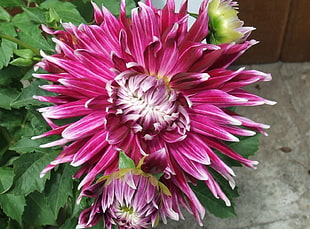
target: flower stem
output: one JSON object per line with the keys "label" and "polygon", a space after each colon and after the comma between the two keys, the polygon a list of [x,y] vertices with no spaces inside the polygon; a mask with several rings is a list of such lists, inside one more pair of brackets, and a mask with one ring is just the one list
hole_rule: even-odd
{"label": "flower stem", "polygon": [[20,40],[11,36],[4,34],[0,33],[0,38],[2,38],[13,42],[25,48],[32,50],[36,55],[41,56],[40,54],[40,50]]}

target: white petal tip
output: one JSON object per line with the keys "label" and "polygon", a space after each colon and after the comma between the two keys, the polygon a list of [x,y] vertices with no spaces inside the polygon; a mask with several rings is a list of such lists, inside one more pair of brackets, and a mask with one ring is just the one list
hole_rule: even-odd
{"label": "white petal tip", "polygon": [[260,163],[257,161],[252,161],[252,165],[258,165]]}
{"label": "white petal tip", "polygon": [[40,54],[43,58],[47,56],[42,49],[41,51],[40,49]]}
{"label": "white petal tip", "polygon": [[266,99],[265,104],[270,105],[274,105],[278,103],[275,101],[267,100]]}
{"label": "white petal tip", "polygon": [[35,140],[41,138],[41,136],[35,136],[31,137],[31,140]]}
{"label": "white petal tip", "polygon": [[229,181],[229,186],[230,184],[231,189],[234,189],[236,186],[234,181]]}
{"label": "white petal tip", "polygon": [[74,167],[77,167],[81,165],[83,163],[75,162],[71,162],[70,165]]}
{"label": "white petal tip", "polygon": [[227,206],[229,206],[227,207],[231,206],[231,202],[227,199],[228,200],[224,200],[226,205]]}
{"label": "white petal tip", "polygon": [[237,137],[232,135],[232,137],[231,135],[229,141],[236,142],[240,142],[239,138],[237,138]]}
{"label": "white petal tip", "polygon": [[45,175],[45,173],[40,173],[40,178],[43,178]]}

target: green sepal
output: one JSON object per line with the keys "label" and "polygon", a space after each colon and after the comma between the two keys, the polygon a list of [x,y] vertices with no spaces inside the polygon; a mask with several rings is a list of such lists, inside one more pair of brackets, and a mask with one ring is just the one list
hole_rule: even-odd
{"label": "green sepal", "polygon": [[134,168],[135,168],[135,164],[134,161],[125,154],[124,151],[120,151],[119,154],[119,169]]}

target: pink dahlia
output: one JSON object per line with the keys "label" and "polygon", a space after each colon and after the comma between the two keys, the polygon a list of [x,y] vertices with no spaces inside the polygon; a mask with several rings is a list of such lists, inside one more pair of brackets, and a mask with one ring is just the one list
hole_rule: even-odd
{"label": "pink dahlia", "polygon": [[99,221],[103,219],[104,225],[107,229],[111,229],[112,225],[116,225],[121,229],[140,229],[154,227],[159,223],[159,214],[165,219],[166,216],[175,220],[178,220],[178,214],[172,209],[172,199],[169,190],[153,176],[145,173],[139,169],[123,169],[112,174],[102,178],[96,183],[84,189],[80,196],[90,197],[95,199],[93,205],[89,208],[83,211],[80,216],[78,228],[85,228],[93,226]]}
{"label": "pink dahlia", "polygon": [[[209,172],[209,167],[218,172],[234,186],[233,171],[213,151],[217,150],[251,168],[258,163],[242,157],[228,147],[225,143],[239,141],[238,136],[251,136],[258,132],[263,133],[268,126],[255,122],[229,110],[233,106],[253,106],[274,103],[247,92],[240,88],[258,81],[267,81],[271,79],[270,75],[257,71],[240,69],[235,71],[226,69],[232,62],[256,42],[252,40],[238,44],[230,43],[216,45],[203,43],[208,34],[208,0],[203,1],[196,22],[188,29],[187,1],[184,1],[180,11],[176,14],[173,0],[169,0],[163,9],[155,9],[150,1],[139,3],[139,7],[132,10],[130,19],[126,17],[125,0],[121,4],[120,16],[116,18],[105,8],[100,9],[94,4],[95,25],[82,24],[77,27],[69,23],[63,24],[65,31],[52,31],[44,26],[44,31],[55,36],[56,54],[49,56],[42,53],[43,59],[37,66],[46,70],[48,74],[38,74],[34,76],[53,82],[41,88],[59,94],[51,97],[35,96],[41,101],[49,102],[54,105],[38,109],[52,129],[38,138],[53,135],[60,135],[61,139],[41,146],[44,147],[63,146],[63,152],[42,172],[42,176],[58,164],[70,162],[72,166],[81,166],[75,177],[84,176],[80,186],[83,192],[89,188],[99,174],[109,175],[118,169],[119,150],[123,150],[136,164],[146,155],[146,163],[143,167],[147,172],[164,171],[161,180],[169,188],[173,199],[173,209],[181,215],[179,205],[182,205],[194,214],[200,224],[205,211],[187,182],[204,181],[214,195],[224,200],[228,206],[229,201]],[[66,120],[67,124],[59,125],[54,122],[60,119]]]}

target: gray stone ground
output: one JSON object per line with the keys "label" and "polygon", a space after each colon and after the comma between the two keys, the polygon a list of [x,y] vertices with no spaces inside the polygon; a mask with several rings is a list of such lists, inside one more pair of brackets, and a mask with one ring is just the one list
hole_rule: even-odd
{"label": "gray stone ground", "polygon": [[[279,62],[274,64],[254,65],[247,66],[247,69],[256,69],[273,74],[273,81],[260,83],[250,86],[247,90],[264,97],[279,102],[274,106],[247,107],[237,110],[241,113],[257,121],[271,125],[271,129],[267,130],[270,136],[261,138],[261,144],[260,149],[252,159],[260,161],[257,170],[252,170],[244,167],[235,169],[236,175],[236,182],[239,187],[240,197],[236,199],[236,211],[239,217],[227,219],[219,219],[207,214],[202,228],[213,229],[310,229],[310,63],[283,63]],[[169,221],[167,225],[160,224],[158,229],[196,229],[200,228],[191,215],[185,214],[186,220],[177,222]]]}

